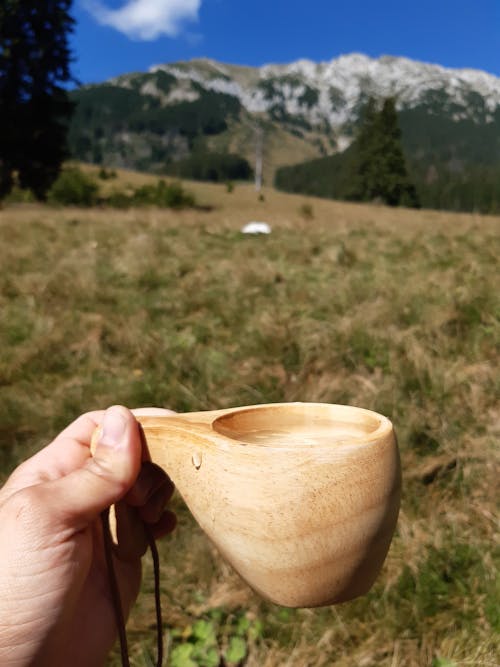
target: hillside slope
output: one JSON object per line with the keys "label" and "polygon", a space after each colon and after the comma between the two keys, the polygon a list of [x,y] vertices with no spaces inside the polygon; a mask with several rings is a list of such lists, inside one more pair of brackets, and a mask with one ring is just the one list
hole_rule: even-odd
{"label": "hillside slope", "polygon": [[350,54],[325,63],[299,61],[285,65],[267,65],[257,68],[228,65],[209,60],[197,60],[153,66],[148,72],[127,74],[101,84],[85,86],[71,93],[77,105],[70,133],[72,156],[81,160],[161,173],[167,165],[192,154],[210,151],[238,153],[253,164],[256,150],[256,126],[263,131],[264,179],[270,184],[278,167],[339,153],[350,145],[363,107],[369,97],[396,97],[405,150],[412,170],[422,187],[446,188],[448,179],[461,183],[470,177],[488,183],[500,174],[500,79],[480,71],[447,69],[402,58],[384,57],[375,60],[359,54]]}
{"label": "hillside slope", "polygon": [[[218,665],[234,637],[246,648],[241,667],[364,667],[483,666],[500,664],[500,622],[495,575],[500,564],[498,545],[498,353],[500,338],[497,241],[500,218],[313,200],[264,189],[265,201],[259,201],[251,185],[238,186],[229,194],[223,185],[193,184],[197,201],[214,206],[211,210],[108,209],[53,208],[39,205],[7,205],[0,215],[0,235],[11,242],[3,244],[0,303],[0,472],[3,481],[14,465],[42,447],[82,412],[118,403],[132,407],[156,404],[182,412],[270,402],[312,401],[358,405],[381,412],[394,421],[401,450],[404,490],[398,529],[381,575],[368,596],[331,608],[287,610],[260,600],[221,560],[176,493],[172,506],[180,522],[174,534],[160,541],[164,627],[171,654],[195,655],[191,663],[202,665],[208,646]],[[152,560],[145,558],[143,588],[128,624],[132,665],[149,665],[155,652]],[[269,236],[249,237],[238,230],[251,219],[268,221],[274,229]],[[154,182],[151,176],[118,171],[118,185]],[[107,667],[121,665],[117,650]],[[102,183],[115,188],[114,179]]]}

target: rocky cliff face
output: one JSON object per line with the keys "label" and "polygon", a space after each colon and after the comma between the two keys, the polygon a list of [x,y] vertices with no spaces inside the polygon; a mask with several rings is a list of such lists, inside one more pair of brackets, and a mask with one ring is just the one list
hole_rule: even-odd
{"label": "rocky cliff face", "polygon": [[409,157],[431,164],[444,161],[459,170],[468,164],[500,164],[500,79],[484,72],[466,69],[456,70],[394,57],[370,58],[360,54],[351,54],[323,63],[300,60],[286,65],[268,65],[258,68],[236,66],[205,59],[157,65],[147,72],[128,74],[98,85],[83,87],[73,94],[79,106],[71,129],[71,145],[74,156],[80,159],[148,170],[161,170],[164,164],[187,156],[196,151],[214,150],[241,154],[253,163],[255,151],[254,128],[257,120],[265,131],[264,158],[268,174],[276,167],[342,151],[350,144],[361,111],[368,98],[394,96],[397,101],[405,147]]}
{"label": "rocky cliff face", "polygon": [[[326,123],[333,128],[340,128],[354,119],[369,96],[381,97],[396,96],[399,109],[408,109],[424,104],[428,106],[429,112],[448,111],[454,120],[470,119],[480,123],[493,121],[495,112],[500,105],[500,79],[480,71],[465,69],[449,69],[436,65],[422,63],[403,58],[387,57],[373,59],[361,54],[351,54],[323,63],[301,60],[285,65],[266,65],[260,68],[248,68],[226,65],[209,60],[201,60],[184,63],[158,65],[150,69],[150,76],[163,71],[174,77],[178,83],[169,100],[192,100],[196,93],[191,84],[196,83],[205,89],[237,97],[245,109],[252,113],[273,113],[278,108],[290,116],[300,116],[311,124]],[[117,85],[126,85],[134,79],[132,75],[116,79]]]}

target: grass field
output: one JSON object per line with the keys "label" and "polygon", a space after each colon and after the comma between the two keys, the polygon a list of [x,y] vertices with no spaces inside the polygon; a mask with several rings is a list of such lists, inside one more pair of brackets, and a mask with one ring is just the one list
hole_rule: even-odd
{"label": "grass field", "polygon": [[[0,468],[3,476],[83,411],[112,404],[166,406],[181,412],[266,402],[303,400],[354,404],[385,413],[396,425],[402,456],[404,484],[402,509],[396,535],[382,574],[368,596],[341,606],[316,610],[288,610],[260,601],[218,557],[177,496],[173,501],[179,516],[179,529],[161,545],[163,605],[173,667],[243,666],[248,667],[350,667],[491,666],[500,664],[498,496],[499,373],[498,218],[391,209],[302,198],[265,190],[265,201],[258,201],[251,187],[238,185],[231,195],[222,186],[188,185],[210,210],[161,211],[156,209],[112,210],[52,209],[36,205],[11,206],[0,211],[2,254],[0,278]],[[154,638],[151,566],[146,562],[144,589],[128,626],[134,666],[149,666]],[[266,220],[274,227],[270,237],[245,237],[238,230],[248,220]],[[149,177],[120,176],[136,185]]]}

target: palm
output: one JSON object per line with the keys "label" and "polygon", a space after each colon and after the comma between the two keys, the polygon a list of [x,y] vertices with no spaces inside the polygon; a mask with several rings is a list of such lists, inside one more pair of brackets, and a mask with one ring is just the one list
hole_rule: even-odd
{"label": "palm", "polygon": [[[103,552],[102,538],[100,525],[95,525],[78,538],[77,552],[84,556],[84,562],[79,563],[80,572],[78,576],[79,581],[74,579],[67,582],[69,589],[75,587],[79,592],[73,602],[76,613],[70,616],[71,620],[65,630],[65,654],[61,663],[76,667],[102,664],[116,638],[117,633],[114,606],[109,587],[109,576]],[[141,563],[139,558],[129,562],[121,561],[115,558],[115,570],[118,581],[122,603],[127,615],[139,591],[141,576]],[[81,571],[87,575],[82,582]],[[83,661],[79,663],[79,657],[84,657]]]}

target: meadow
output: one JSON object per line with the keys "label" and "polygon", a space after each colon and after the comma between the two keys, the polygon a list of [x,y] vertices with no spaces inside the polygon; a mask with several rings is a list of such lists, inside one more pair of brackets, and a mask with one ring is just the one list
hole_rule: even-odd
{"label": "meadow", "polygon": [[[339,606],[314,610],[288,610],[260,600],[222,561],[176,495],[172,501],[180,519],[177,531],[160,544],[165,631],[172,667],[328,667],[423,667],[491,666],[500,664],[498,488],[498,437],[500,429],[498,356],[500,310],[497,267],[500,217],[418,211],[342,203],[266,191],[261,202],[250,186],[237,185],[232,193],[218,185],[187,184],[203,207],[178,211],[154,209],[52,208],[35,204],[8,205],[0,213],[2,252],[0,281],[0,478],[82,412],[118,403],[133,407],[152,405],[187,411],[280,401],[317,401],[358,405],[386,414],[396,425],[403,465],[403,500],[397,531],[381,576],[368,596]],[[154,652],[154,607],[150,561],[146,561],[143,590],[128,625],[132,665],[146,667]],[[266,220],[273,228],[271,236],[248,237],[239,230],[249,220]],[[143,184],[150,177],[121,174],[119,178]],[[119,665],[117,652],[108,664]]]}

